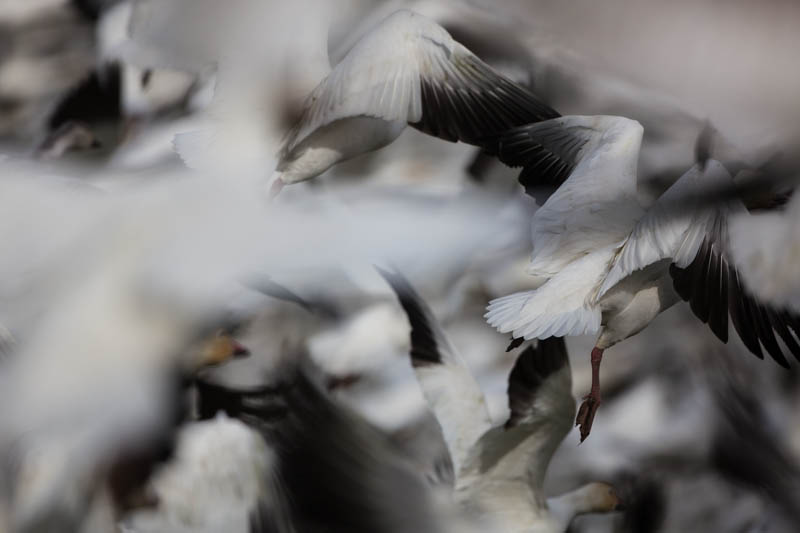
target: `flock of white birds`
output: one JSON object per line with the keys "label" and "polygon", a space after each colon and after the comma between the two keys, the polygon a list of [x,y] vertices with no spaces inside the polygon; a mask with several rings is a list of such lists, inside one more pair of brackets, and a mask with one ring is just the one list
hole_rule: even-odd
{"label": "flock of white birds", "polygon": [[795,364],[800,360],[800,206],[791,193],[798,173],[797,76],[788,66],[800,11],[777,0],[756,11],[747,5],[681,1],[668,5],[610,0],[602,10],[589,0],[484,3],[477,0],[230,0],[37,0],[25,6],[0,2],[0,523],[0,533],[45,532],[566,531],[795,531],[800,521],[800,395]]}

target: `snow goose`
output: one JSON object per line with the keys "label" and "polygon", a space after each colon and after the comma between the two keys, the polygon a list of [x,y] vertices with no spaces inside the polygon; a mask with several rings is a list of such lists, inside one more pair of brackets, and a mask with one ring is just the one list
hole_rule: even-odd
{"label": "snow goose", "polygon": [[410,10],[400,10],[389,16],[359,40],[342,60],[311,93],[306,101],[301,117],[287,135],[280,151],[276,178],[272,186],[272,195],[277,194],[284,185],[313,178],[339,162],[390,144],[409,125],[426,133],[448,140],[480,145],[488,135],[516,126],[560,116],[522,86],[501,75],[456,41],[438,24]]}
{"label": "snow goose", "polygon": [[384,271],[385,277],[395,290],[411,324],[411,362],[425,397],[441,428],[453,465],[455,498],[461,504],[488,514],[509,531],[564,532],[575,515],[592,512],[608,512],[621,508],[620,501],[612,487],[604,483],[590,483],[558,497],[546,499],[543,492],[543,481],[552,455],[570,430],[576,404],[571,394],[571,372],[563,338],[547,339],[527,348],[517,359],[508,379],[509,417],[505,424],[493,428],[483,393],[459,354],[453,347],[428,307],[404,277]]}
{"label": "snow goose", "polygon": [[[758,301],[742,283],[735,265],[729,261],[728,217],[745,212],[745,206],[736,199],[716,206],[698,201],[706,187],[719,187],[732,179],[723,166],[714,160],[692,167],[647,210],[639,204],[636,195],[637,163],[643,130],[638,122],[621,117],[603,116],[572,116],[514,129],[500,138],[500,158],[509,164],[525,166],[529,154],[546,153],[554,165],[572,172],[566,181],[533,216],[533,252],[528,272],[544,282],[539,288],[497,299],[489,303],[486,319],[501,332],[511,332],[513,337],[528,339],[601,332],[591,355],[592,387],[576,418],[583,440],[588,436],[600,399],[599,367],[604,350],[644,329],[658,314],[684,298],[695,313],[725,343],[728,338],[728,315],[748,350],[763,359],[760,343],[778,364],[789,366],[775,337],[775,331],[795,357],[800,358],[800,346],[790,330],[800,332],[797,316]],[[535,171],[535,164],[522,173]]]}
{"label": "snow goose", "polygon": [[[252,531],[351,531],[355,532],[450,531],[475,531],[472,527],[464,527],[454,506],[436,500],[435,495],[387,436],[353,412],[330,398],[309,371],[296,368],[296,356],[291,363],[280,371],[281,377],[268,376],[269,383],[244,390],[215,385],[211,396],[209,388],[202,392],[207,407],[216,406],[260,432],[272,450],[274,468],[257,511],[252,518]],[[454,521],[461,527],[443,527],[453,525]]]}
{"label": "snow goose", "polygon": [[[60,403],[72,407],[68,412],[59,412],[63,424],[51,423],[45,428],[35,426],[38,421],[33,416],[21,432],[18,427],[11,430],[12,438],[5,436],[0,444],[0,459],[11,474],[8,481],[0,489],[0,499],[14,501],[10,518],[15,532],[64,530],[81,531],[110,531],[114,520],[127,510],[146,504],[145,484],[157,466],[172,453],[173,436],[179,425],[189,416],[183,396],[196,371],[205,366],[219,364],[234,356],[244,355],[247,351],[229,335],[218,333],[200,338],[186,345],[184,361],[144,376],[132,374],[126,381],[107,376],[108,388],[96,396],[94,387],[88,395],[74,387],[72,397],[91,396],[90,400],[83,399],[82,412],[67,400]],[[6,368],[10,378],[20,378],[19,367],[29,363],[22,358],[32,355],[22,351]],[[45,383],[42,388],[57,389],[60,384]],[[1,419],[6,429],[13,415]],[[129,367],[117,362],[115,367],[130,371]],[[105,524],[96,530],[90,526],[101,522]],[[99,364],[93,369],[100,374]]]}

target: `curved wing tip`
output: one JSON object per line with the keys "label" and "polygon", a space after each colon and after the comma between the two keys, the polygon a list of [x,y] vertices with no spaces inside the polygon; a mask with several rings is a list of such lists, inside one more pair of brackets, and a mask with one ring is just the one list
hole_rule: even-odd
{"label": "curved wing tip", "polygon": [[[504,427],[509,429],[522,423],[531,416],[535,408],[535,402],[546,383],[563,368],[569,368],[569,361],[563,337],[551,337],[537,341],[538,343],[529,345],[517,358],[508,379],[508,400],[511,413]],[[571,395],[571,390],[566,392]]]}

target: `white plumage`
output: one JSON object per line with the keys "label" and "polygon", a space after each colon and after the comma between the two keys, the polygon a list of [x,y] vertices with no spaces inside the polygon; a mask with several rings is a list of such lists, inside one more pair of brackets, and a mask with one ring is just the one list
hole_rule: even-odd
{"label": "white plumage", "polygon": [[619,117],[563,117],[531,127],[531,135],[551,135],[553,131],[563,130],[576,148],[574,156],[578,161],[571,175],[534,215],[532,221],[533,252],[528,272],[543,279],[545,284],[535,290],[516,294],[491,301],[487,315],[488,322],[502,332],[511,332],[515,337],[536,338],[593,333],[600,329],[602,309],[595,296],[614,259],[617,247],[628,235],[644,212],[636,200],[636,166],[643,128],[637,122]]}
{"label": "white plumage", "polygon": [[508,391],[510,415],[505,425],[493,427],[481,389],[425,303],[401,275],[385,273],[385,277],[395,290],[411,324],[411,362],[428,404],[441,428],[453,464],[454,478],[454,498],[463,506],[474,509],[488,517],[503,531],[525,531],[552,533],[565,531],[575,515],[590,512],[607,512],[615,509],[620,502],[611,486],[601,483],[591,483],[556,498],[545,499],[543,488],[544,477],[553,454],[570,430],[576,404],[571,394],[571,372],[563,339],[549,339],[527,349],[519,356],[509,377]]}
{"label": "white plumage", "polygon": [[219,414],[216,419],[187,425],[179,433],[175,457],[154,476],[148,489],[158,498],[158,510],[134,512],[126,521],[126,530],[132,533],[193,531],[248,531],[250,515],[258,505],[270,500],[269,487],[274,460],[273,453],[258,433],[240,421]]}
{"label": "white plumage", "polygon": [[800,355],[800,347],[790,330],[793,321],[779,309],[771,309],[756,301],[741,284],[735,267],[728,263],[727,217],[745,211],[741,202],[700,203],[705,191],[732,183],[731,176],[719,162],[709,160],[703,169],[696,164],[646,210],[636,198],[636,175],[642,129],[638,122],[620,117],[565,117],[513,130],[501,138],[501,159],[520,162],[520,155],[538,150],[573,172],[533,217],[533,255],[527,271],[545,281],[538,289],[496,299],[489,304],[486,318],[492,326],[517,338],[530,339],[601,332],[592,355],[593,388],[577,419],[585,439],[599,401],[599,366],[603,350],[637,333],[647,326],[658,314],[682,299],[690,301],[693,311],[725,343],[728,337],[728,315],[750,351],[761,356],[759,341],[779,364],[788,365],[775,338],[776,331],[794,354]]}
{"label": "white plumage", "polygon": [[312,92],[306,101],[302,115],[285,139],[278,166],[280,183],[292,183],[312,178],[338,162],[389,144],[410,124],[428,133],[453,141],[460,140],[478,145],[483,138],[513,126],[559,116],[556,112],[540,102],[530,92],[496,72],[457,42],[439,25],[412,11],[400,10],[389,16],[363,36]]}

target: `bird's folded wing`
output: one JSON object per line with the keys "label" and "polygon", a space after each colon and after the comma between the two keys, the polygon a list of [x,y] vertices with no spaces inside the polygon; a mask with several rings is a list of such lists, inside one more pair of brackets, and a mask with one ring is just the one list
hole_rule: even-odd
{"label": "bird's folded wing", "polygon": [[401,10],[388,17],[358,42],[308,98],[301,118],[285,140],[284,151],[291,151],[316,129],[341,119],[359,116],[368,116],[393,121],[404,121],[429,134],[449,140],[479,144],[488,135],[516,126],[559,116],[556,112],[538,99],[528,90],[498,73],[453,39],[442,27],[422,16],[407,10]]}
{"label": "bird's folded wing", "polygon": [[394,289],[411,325],[411,362],[428,404],[441,428],[452,459],[454,471],[458,472],[469,450],[480,437],[491,428],[491,422],[483,393],[461,357],[449,341],[428,307],[405,278],[401,274],[380,270],[382,274]]}

